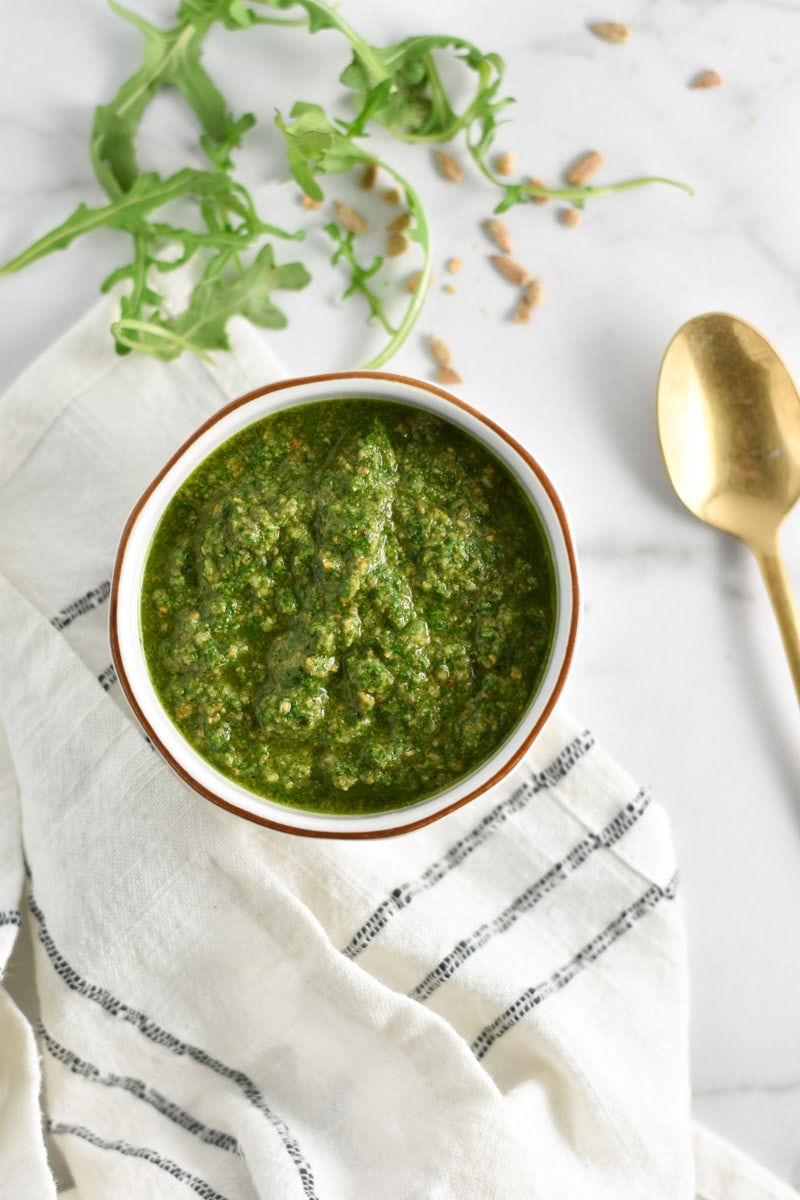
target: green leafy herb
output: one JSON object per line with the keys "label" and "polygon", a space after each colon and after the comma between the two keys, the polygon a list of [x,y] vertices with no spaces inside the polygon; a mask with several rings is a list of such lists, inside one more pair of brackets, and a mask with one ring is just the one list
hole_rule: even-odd
{"label": "green leafy herb", "polygon": [[[287,318],[274,302],[274,292],[304,288],[311,278],[301,262],[276,263],[272,241],[303,238],[262,219],[248,191],[234,176],[234,156],[256,119],[250,112],[235,117],[201,60],[205,38],[215,24],[233,32],[268,24],[280,31],[303,24],[309,32],[332,31],[349,42],[353,57],[339,79],[353,101],[354,115],[351,121],[331,120],[320,106],[300,101],[293,106],[288,124],[278,112],[275,119],[284,141],[289,171],[304,193],[316,202],[325,199],[321,178],[374,164],[390,175],[403,193],[410,220],[408,235],[423,254],[420,282],[399,322],[390,321],[379,293],[370,284],[385,264],[379,255],[366,265],[359,262],[354,235],[333,222],[325,227],[333,241],[332,264],[346,267],[350,281],[344,296],[359,294],[388,337],[386,344],[366,366],[382,366],[404,342],[420,315],[430,275],[432,248],[426,213],[417,190],[386,161],[375,158],[361,142],[374,123],[402,142],[442,145],[462,136],[481,176],[499,191],[498,213],[542,195],[557,196],[581,205],[590,198],[664,179],[642,178],[599,187],[543,189],[533,184],[510,184],[495,175],[487,163],[501,114],[513,100],[500,94],[505,65],[497,54],[486,54],[464,39],[447,36],[411,37],[385,48],[369,45],[336,10],[321,0],[179,0],[174,26],[164,31],[114,0],[108,0],[113,10],[138,30],[144,43],[141,65],[110,102],[96,109],[91,137],[91,162],[108,202],[92,208],[83,203],[58,226],[0,268],[0,274],[9,274],[99,228],[111,228],[130,238],[131,258],[104,281],[103,290],[122,285],[119,319],[111,327],[119,353],[136,350],[166,361],[188,350],[205,357],[229,347],[228,322],[237,315],[266,328],[282,328]],[[135,145],[142,120],[151,102],[165,88],[177,89],[194,111],[207,170],[182,167],[166,178],[139,169]],[[437,59],[452,55],[473,77],[473,95],[459,112],[454,108],[443,82]],[[159,284],[159,276],[191,263],[197,279],[183,313],[172,313]],[[300,20],[284,14],[291,9],[304,11]]]}
{"label": "green leafy herb", "polygon": [[[424,259],[420,285],[410,301],[403,319],[397,327],[391,326],[379,296],[366,283],[383,265],[382,258],[376,258],[369,267],[360,266],[356,258],[353,234],[343,231],[335,222],[325,227],[337,245],[331,260],[334,265],[344,260],[349,269],[351,281],[344,297],[359,293],[367,300],[371,317],[377,318],[391,338],[380,353],[364,366],[371,368],[380,367],[397,351],[413,328],[423,304],[431,269],[432,244],[424,207],[415,189],[393,168],[382,162],[381,168],[391,175],[401,188],[411,220],[408,236],[422,248]],[[378,165],[378,160],[369,154],[349,136],[332,124],[320,106],[298,101],[291,110],[292,124],[286,125],[278,112],[276,122],[283,135],[292,174],[305,193],[317,201],[325,198],[316,176],[346,172],[357,166]]]}

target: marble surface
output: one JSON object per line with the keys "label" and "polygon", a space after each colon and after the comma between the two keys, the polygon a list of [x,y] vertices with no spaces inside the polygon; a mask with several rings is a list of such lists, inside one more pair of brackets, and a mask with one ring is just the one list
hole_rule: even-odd
{"label": "marble surface", "polygon": [[[669,812],[680,865],[692,987],[692,1075],[696,1115],[786,1180],[800,1188],[800,733],[798,706],[757,568],[742,545],[695,522],[674,498],[661,465],[655,426],[655,386],[661,356],[673,332],[690,316],[711,309],[732,311],[762,328],[800,379],[800,160],[795,151],[800,99],[798,0],[618,0],[610,7],[545,0],[488,5],[453,0],[392,6],[344,0],[342,12],[374,42],[388,42],[415,32],[454,31],[507,61],[507,92],[517,98],[496,145],[517,154],[521,170],[555,183],[575,156],[594,147],[606,156],[600,183],[654,173],[691,183],[695,197],[658,185],[593,201],[578,228],[564,228],[553,204],[509,213],[516,257],[547,282],[547,301],[529,326],[512,323],[509,285],[491,270],[482,222],[491,212],[493,193],[472,173],[456,188],[438,176],[427,149],[403,148],[394,160],[415,182],[432,214],[436,277],[422,321],[391,365],[403,373],[431,377],[430,333],[450,343],[463,382],[456,390],[524,441],[553,476],[571,513],[583,574],[584,620],[565,703]],[[0,258],[4,261],[65,216],[81,200],[100,201],[86,154],[92,112],[138,60],[138,37],[99,0],[30,0],[0,13]],[[334,35],[262,30],[214,38],[207,59],[237,110],[253,109],[262,119],[241,162],[279,220],[302,221],[271,127],[272,110],[302,98],[329,103],[343,56]],[[93,303],[100,279],[121,260],[117,237],[101,233],[14,276],[0,279],[1,389]],[[364,324],[362,310],[336,303],[341,287],[312,223],[307,249],[316,284],[286,299],[289,327],[269,339],[291,375],[360,365],[381,345],[378,331]],[[168,169],[178,143],[182,161],[193,133],[189,115],[165,101],[142,130],[142,160]],[[786,522],[782,543],[793,588],[800,593],[800,515]],[[587,21],[626,20],[634,34],[624,47],[603,43],[587,32]],[[706,67],[721,72],[723,86],[702,92],[688,85]],[[464,259],[454,294],[443,290],[450,255]],[[290,47],[276,65],[267,46],[277,35]],[[169,16],[171,4],[135,4],[145,14]]]}

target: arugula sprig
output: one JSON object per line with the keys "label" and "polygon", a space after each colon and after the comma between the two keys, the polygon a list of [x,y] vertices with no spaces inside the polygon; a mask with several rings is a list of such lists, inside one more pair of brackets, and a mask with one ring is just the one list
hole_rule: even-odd
{"label": "arugula sprig", "polygon": [[348,266],[351,280],[344,297],[359,294],[366,300],[371,318],[376,318],[389,335],[389,340],[378,354],[364,365],[375,369],[388,361],[404,342],[414,326],[424,303],[432,264],[432,241],[424,206],[416,190],[395,168],[377,159],[356,142],[351,133],[330,121],[321,106],[299,101],[291,108],[291,124],[285,123],[279,111],[276,115],[276,123],[283,136],[291,173],[306,195],[317,201],[325,199],[318,176],[345,173],[357,167],[379,166],[390,175],[402,190],[410,220],[408,235],[422,249],[423,261],[418,285],[399,324],[392,326],[380,298],[367,283],[383,266],[383,259],[378,255],[367,267],[359,263],[355,251],[355,235],[333,222],[324,227],[337,246],[331,258],[334,265],[342,261]]}
{"label": "arugula sprig", "polygon": [[[481,175],[503,194],[494,211],[503,213],[516,204],[529,203],[540,197],[564,199],[582,208],[589,199],[655,183],[678,187],[691,194],[692,189],[683,183],[658,176],[643,176],[610,184],[575,187],[548,188],[532,183],[510,184],[493,173],[488,162],[503,110],[516,101],[500,94],[505,74],[505,63],[497,53],[484,53],[469,40],[445,35],[414,36],[384,48],[371,46],[337,13],[320,0],[292,0],[308,12],[311,31],[334,29],[345,37],[353,50],[352,60],[340,76],[340,82],[353,92],[357,116],[345,127],[348,138],[364,135],[371,120],[383,125],[395,138],[408,143],[446,144],[464,134],[467,148]],[[469,101],[459,113],[451,105],[435,56],[449,54],[474,76],[474,91]]]}
{"label": "arugula sprig", "polygon": [[[303,239],[303,232],[289,232],[261,218],[247,189],[234,177],[235,155],[256,119],[250,112],[235,117],[201,60],[205,39],[215,24],[233,32],[268,24],[281,31],[303,24],[311,34],[329,30],[348,41],[353,57],[339,78],[354,104],[350,121],[330,119],[320,106],[301,102],[293,106],[288,124],[278,112],[275,120],[283,137],[290,173],[308,197],[324,200],[320,179],[372,164],[389,173],[403,193],[410,219],[408,234],[423,254],[419,283],[400,321],[392,324],[372,283],[385,264],[381,255],[364,264],[359,261],[354,236],[332,222],[325,226],[334,243],[332,263],[345,265],[351,279],[345,295],[359,294],[388,337],[384,347],[366,366],[381,366],[401,347],[422,311],[431,269],[431,235],[421,195],[392,165],[370,153],[362,143],[375,125],[402,142],[441,146],[461,136],[482,177],[502,192],[496,212],[547,194],[581,205],[589,198],[664,179],[644,178],[598,187],[551,189],[500,180],[489,167],[489,154],[503,112],[513,100],[501,94],[505,66],[498,54],[486,54],[466,39],[446,36],[411,37],[387,47],[372,46],[325,0],[179,0],[174,26],[162,30],[115,0],[108,0],[113,11],[136,28],[144,42],[140,67],[95,114],[90,142],[91,163],[107,202],[92,206],[82,203],[59,225],[0,268],[0,274],[12,273],[100,228],[111,228],[130,238],[131,258],[103,281],[102,289],[121,287],[120,314],[112,329],[119,353],[135,350],[170,360],[187,350],[208,358],[213,351],[229,349],[228,322],[237,315],[266,328],[282,328],[287,320],[272,298],[275,291],[305,288],[311,278],[302,262],[276,263],[272,240]],[[136,149],[141,122],[153,99],[165,88],[178,89],[195,114],[206,168],[180,167],[167,177],[140,170]],[[438,66],[442,55],[453,56],[473,77],[472,95],[459,111],[452,104]],[[158,281],[161,276],[191,263],[197,279],[183,312],[173,313]]]}
{"label": "arugula sprig", "polygon": [[[171,359],[188,350],[208,359],[212,351],[229,349],[227,322],[237,314],[268,328],[283,328],[287,318],[273,301],[273,292],[305,287],[311,278],[303,263],[276,264],[271,239],[303,239],[303,232],[289,232],[261,218],[247,189],[233,177],[233,154],[256,119],[250,112],[235,118],[200,60],[204,39],[215,23],[237,30],[251,24],[241,0],[182,0],[174,27],[161,30],[113,0],[110,7],[139,31],[145,41],[141,64],[110,102],[96,109],[90,143],[91,163],[108,202],[92,207],[82,203],[67,219],[0,269],[2,274],[13,272],[95,230],[108,227],[130,236],[132,258],[103,281],[101,290],[127,285],[112,331],[118,352],[141,351],[160,359]],[[165,88],[177,88],[194,111],[200,129],[199,144],[209,165],[207,169],[182,168],[166,178],[153,171],[140,172],[135,145],[143,117],[155,97]],[[195,260],[198,264],[197,279],[184,312],[173,313],[157,279]],[[166,214],[178,210],[180,215],[170,220]]]}

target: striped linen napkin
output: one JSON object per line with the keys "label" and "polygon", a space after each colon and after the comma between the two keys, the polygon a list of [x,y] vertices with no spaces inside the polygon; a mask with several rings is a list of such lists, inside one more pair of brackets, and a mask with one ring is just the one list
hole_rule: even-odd
{"label": "striped linen napkin", "polygon": [[641,1200],[786,1198],[797,1195],[692,1124],[687,1053],[687,978],[675,866],[665,814],[563,709],[556,712],[529,757],[495,791],[425,829],[388,841],[339,843],[296,838],[252,825],[196,798],[160,760],[131,718],[110,663],[106,626],[110,571],[119,533],[134,499],[181,440],[223,401],[282,374],[257,335],[240,328],[236,352],[212,369],[188,358],[167,366],[113,355],[108,345],[109,312],[101,305],[26,373],[0,404],[0,663],[0,963],[6,965],[15,943],[33,942],[36,1017],[24,1016],[8,990],[0,991],[0,1198],[49,1200],[58,1190],[48,1155],[70,1200],[178,1200],[192,1193],[207,1200]]}

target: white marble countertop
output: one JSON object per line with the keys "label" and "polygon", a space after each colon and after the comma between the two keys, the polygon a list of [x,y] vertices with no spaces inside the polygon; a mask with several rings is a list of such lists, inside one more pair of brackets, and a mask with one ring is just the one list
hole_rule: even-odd
{"label": "white marble countertop", "polygon": [[[670,814],[681,872],[692,989],[692,1073],[696,1116],[800,1188],[800,725],[797,702],[758,570],[744,546],[693,521],[671,493],[661,462],[655,428],[655,386],[661,356],[673,332],[690,316],[706,310],[730,310],[762,328],[800,379],[800,228],[797,221],[800,5],[794,0],[618,0],[609,8],[551,0],[493,5],[408,0],[399,8],[345,0],[341,11],[378,44],[419,32],[454,32],[506,58],[508,94],[517,97],[496,147],[516,152],[522,170],[556,183],[575,156],[594,147],[606,156],[600,182],[653,173],[687,181],[695,196],[660,185],[593,201],[574,230],[559,224],[556,205],[516,209],[505,218],[516,239],[515,257],[547,282],[547,301],[529,326],[511,322],[509,287],[485,261],[491,249],[480,226],[494,203],[489,187],[472,174],[456,189],[436,173],[428,150],[404,148],[397,159],[431,208],[437,277],[419,327],[390,365],[402,373],[431,377],[430,333],[450,343],[463,381],[457,392],[519,436],[552,474],[572,517],[583,574],[584,621],[565,702]],[[138,37],[99,0],[33,0],[5,8],[0,20],[4,66],[0,78],[0,259],[6,260],[85,200],[100,202],[86,152],[92,109],[110,96],[138,59]],[[0,282],[1,389],[93,303],[101,278],[121,261],[116,236],[103,232]],[[281,34],[294,49],[269,78],[259,65],[267,30],[215,38],[212,65],[237,111],[253,108],[262,119],[246,161],[253,180],[282,178],[271,128],[272,110],[300,98],[325,101],[334,94],[338,44],[330,35]],[[322,259],[322,236],[307,247],[319,276],[306,292],[284,297],[290,326],[269,339],[291,375],[359,366],[381,343],[359,309],[333,306],[340,283]],[[141,148],[155,165],[191,135],[190,118],[165,103],[145,128]],[[609,45],[586,32],[588,20],[625,20],[634,34],[625,46]],[[786,523],[782,542],[793,587],[800,593],[800,516]],[[296,191],[275,186],[275,220],[297,220]],[[694,91],[689,82],[706,67],[722,73],[722,87]],[[450,255],[464,259],[454,294],[443,290]],[[144,13],[170,15],[171,4],[134,6]]]}

